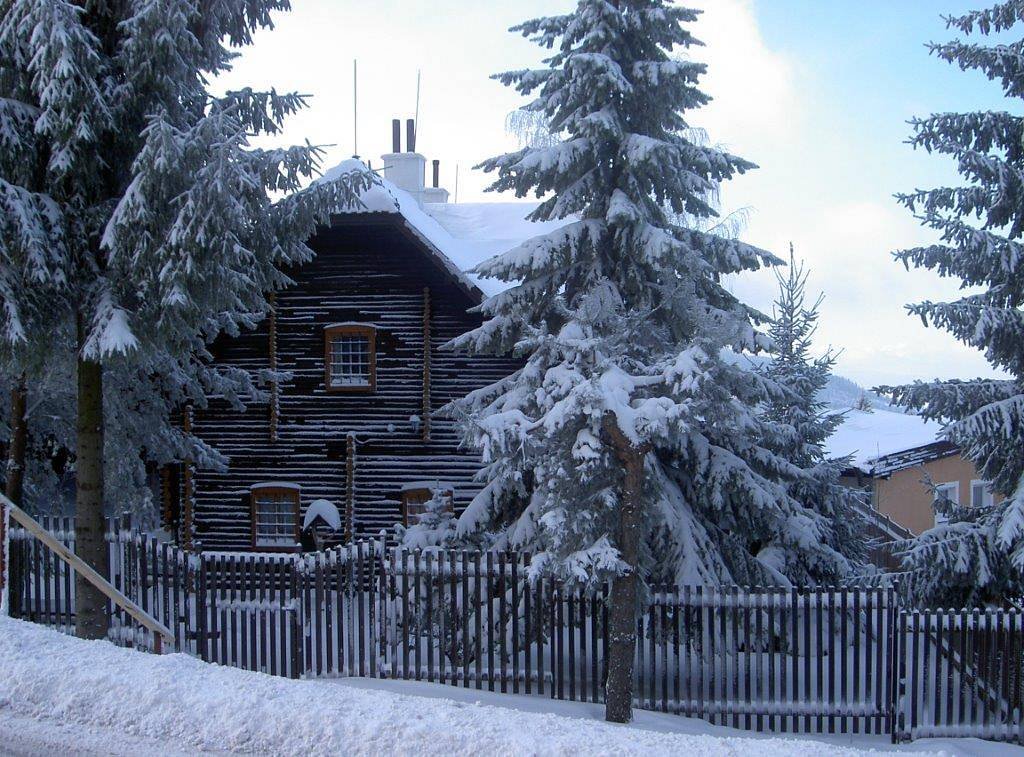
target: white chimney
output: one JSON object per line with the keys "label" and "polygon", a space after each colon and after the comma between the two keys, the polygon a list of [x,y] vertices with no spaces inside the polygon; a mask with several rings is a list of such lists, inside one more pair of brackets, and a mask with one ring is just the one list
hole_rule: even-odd
{"label": "white chimney", "polygon": [[384,178],[399,188],[409,193],[421,207],[424,203],[447,202],[448,194],[446,190],[438,188],[436,183],[437,171],[435,160],[435,185],[429,188],[425,186],[426,157],[415,151],[415,122],[411,119],[407,120],[406,152],[401,151],[400,138],[401,124],[399,119],[392,119],[392,130],[393,152],[382,155],[384,167]]}
{"label": "white chimney", "polygon": [[439,186],[439,167],[440,161],[436,159],[432,161],[432,185],[423,190],[423,203],[448,203],[449,194],[447,190]]}

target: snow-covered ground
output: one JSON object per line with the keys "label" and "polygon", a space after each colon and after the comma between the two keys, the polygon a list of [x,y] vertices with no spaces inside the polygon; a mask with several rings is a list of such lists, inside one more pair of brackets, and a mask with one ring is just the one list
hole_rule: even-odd
{"label": "snow-covered ground", "polygon": [[[446,688],[438,685],[351,679],[295,681],[206,664],[183,655],[154,656],[118,648],[106,642],[85,642],[20,621],[0,617],[0,754],[165,754],[235,752],[287,754],[313,753],[398,754],[597,754],[792,755],[855,755],[870,749],[889,750],[884,738],[801,739],[757,736],[675,716],[641,712],[631,726],[614,726],[600,721],[600,706]],[[971,740],[920,742],[900,749],[918,753],[995,755],[1012,750],[1008,747]]]}

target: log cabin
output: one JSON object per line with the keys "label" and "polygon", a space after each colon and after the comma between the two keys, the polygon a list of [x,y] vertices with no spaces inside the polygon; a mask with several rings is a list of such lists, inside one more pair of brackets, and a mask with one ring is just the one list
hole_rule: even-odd
{"label": "log cabin", "polygon": [[[333,503],[341,525],[326,543],[376,536],[399,523],[411,523],[426,500],[439,488],[458,513],[478,491],[479,454],[461,447],[457,428],[437,412],[447,403],[509,374],[518,364],[510,358],[463,356],[441,349],[447,341],[481,324],[480,316],[469,311],[501,282],[485,282],[465,272],[478,262],[561,224],[526,222],[531,203],[447,204],[448,193],[438,186],[438,162],[433,161],[433,186],[425,186],[426,159],[416,151],[411,127],[406,151],[400,151],[398,127],[394,128],[392,153],[384,155],[381,181],[362,195],[363,208],[333,216],[309,241],[315,259],[288,273],[294,284],[274,295],[270,316],[255,329],[237,337],[219,339],[212,348],[215,361],[252,371],[286,372],[290,378],[267,384],[269,399],[238,412],[214,398],[206,409],[186,412],[185,424],[229,459],[227,470],[165,470],[163,484],[165,515],[184,545],[194,549],[290,551],[300,548],[300,527],[313,503],[322,512]],[[324,174],[324,181],[367,166],[352,158]]]}

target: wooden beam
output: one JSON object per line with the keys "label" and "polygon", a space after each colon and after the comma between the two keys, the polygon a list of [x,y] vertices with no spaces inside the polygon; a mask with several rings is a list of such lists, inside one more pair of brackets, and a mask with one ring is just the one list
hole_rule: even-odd
{"label": "wooden beam", "polygon": [[[276,371],[278,366],[277,355],[277,320],[276,293],[272,292],[268,295],[269,310],[268,337],[269,367],[271,371]],[[279,405],[279,387],[276,379],[271,379],[269,388],[270,392],[269,403],[269,439],[272,443],[277,441],[278,437]]]}
{"label": "wooden beam", "polygon": [[[186,457],[183,463],[183,482],[181,538],[181,546],[187,551],[191,551],[193,547],[193,538],[194,472],[191,457]],[[184,410],[183,427],[186,434],[191,435],[193,430],[193,405],[187,404]]]}
{"label": "wooden beam", "polygon": [[163,639],[173,648],[174,638],[172,631],[147,613],[133,601],[119,591],[91,567],[47,531],[30,516],[4,496],[0,494],[0,508],[5,519],[7,514],[47,547],[119,607],[143,626],[153,633],[156,652],[161,653]]}
{"label": "wooden beam", "polygon": [[351,431],[346,438],[346,465],[344,529],[344,540],[347,544],[352,540],[354,529],[354,486],[355,464],[355,436]]}
{"label": "wooden beam", "polygon": [[423,292],[423,361],[422,392],[422,441],[429,441],[431,432],[431,331],[430,327],[431,309],[431,299],[429,287],[424,287]]}

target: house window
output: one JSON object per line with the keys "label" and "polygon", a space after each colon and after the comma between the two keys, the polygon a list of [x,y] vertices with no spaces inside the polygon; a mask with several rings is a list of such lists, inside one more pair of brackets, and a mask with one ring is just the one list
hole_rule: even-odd
{"label": "house window", "polygon": [[993,496],[991,492],[988,488],[989,482],[984,480],[972,480],[971,485],[971,507],[991,506],[993,503]]}
{"label": "house window", "polygon": [[427,509],[427,505],[432,499],[436,490],[444,500],[443,509],[449,512],[453,512],[453,489],[451,485],[433,481],[427,482],[413,482],[403,487],[402,492],[402,512],[403,524],[407,527],[417,524]]}
{"label": "house window", "polygon": [[[935,500],[947,500],[955,505],[959,505],[959,482],[949,482],[936,485],[935,491]],[[935,511],[935,524],[936,526],[949,522],[947,514]]]}
{"label": "house window", "polygon": [[258,549],[295,549],[299,541],[299,513],[300,491],[299,485],[273,482],[253,485],[250,489],[252,525],[252,547]]}
{"label": "house window", "polygon": [[375,389],[376,370],[375,327],[361,324],[335,324],[325,328],[325,384],[328,391],[342,392],[347,391],[371,391]]}

